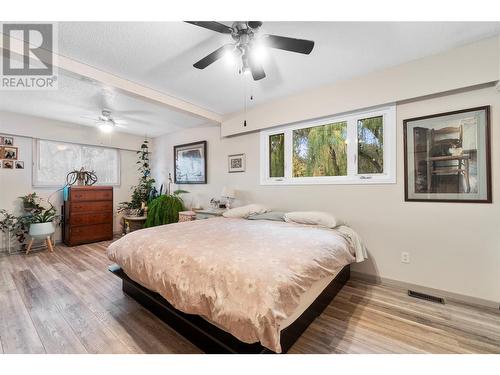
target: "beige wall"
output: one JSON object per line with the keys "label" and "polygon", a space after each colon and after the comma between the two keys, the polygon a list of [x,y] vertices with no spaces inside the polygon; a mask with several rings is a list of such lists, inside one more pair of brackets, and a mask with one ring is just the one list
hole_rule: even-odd
{"label": "beige wall", "polygon": [[[500,301],[500,206],[499,202],[500,175],[496,170],[500,154],[500,139],[498,135],[500,112],[500,93],[493,86],[463,92],[397,104],[397,183],[388,185],[369,185],[264,186],[259,184],[259,133],[255,132],[222,139],[219,128],[207,126],[167,135],[154,140],[153,167],[159,183],[165,182],[168,174],[173,169],[173,145],[201,140],[208,140],[208,185],[183,185],[191,194],[185,195],[188,205],[207,205],[210,197],[219,197],[224,185],[237,189],[238,203],[259,202],[281,210],[322,210],[331,212],[357,230],[364,239],[369,249],[370,260],[353,267],[356,271],[492,301]],[[492,105],[493,204],[422,203],[404,202],[403,163],[403,142],[402,119],[483,105]],[[227,156],[236,153],[246,153],[248,170],[244,173],[227,174]],[[399,261],[401,251],[410,251],[412,263],[404,264]]]}
{"label": "beige wall", "polygon": [[[242,112],[226,115],[221,125],[223,137],[284,124],[327,116],[374,106],[378,106],[449,91],[496,81],[500,79],[500,37],[497,36],[435,55],[426,57],[383,70],[377,71],[363,76],[307,91],[291,96],[266,102],[249,109],[246,113]],[[245,119],[247,126],[243,126]]]}
{"label": "beige wall", "polygon": [[[19,148],[19,160],[25,161],[25,169],[19,170],[5,170],[0,167],[0,207],[8,210],[17,214],[21,214],[21,202],[18,197],[35,191],[41,196],[46,198],[54,192],[57,188],[32,188],[32,165],[33,137],[79,143],[94,144],[119,148],[121,146],[127,149],[132,148],[138,149],[142,141],[141,137],[118,133],[114,133],[109,137],[104,138],[99,134],[98,130],[73,124],[58,122],[54,122],[50,120],[5,112],[0,112],[0,135],[7,134],[14,136],[15,146]],[[123,150],[119,151],[121,155],[121,185],[114,188],[114,201],[115,209],[119,202],[129,200],[130,196],[130,187],[136,184],[138,178],[136,170],[136,156],[135,151]],[[53,196],[51,200],[54,205],[59,208],[62,203],[62,191]],[[0,232],[0,253],[7,246]],[[120,229],[119,222],[115,217],[115,231]],[[59,227],[56,236],[56,241],[61,238]],[[16,135],[18,134],[31,135],[30,137]]]}

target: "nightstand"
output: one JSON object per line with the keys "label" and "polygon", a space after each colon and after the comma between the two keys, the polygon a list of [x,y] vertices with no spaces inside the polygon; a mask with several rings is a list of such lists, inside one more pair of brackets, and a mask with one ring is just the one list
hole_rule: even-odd
{"label": "nightstand", "polygon": [[227,209],[206,209],[204,210],[197,210],[195,211],[196,215],[196,220],[208,219],[216,217],[221,217],[222,215],[226,210]]}

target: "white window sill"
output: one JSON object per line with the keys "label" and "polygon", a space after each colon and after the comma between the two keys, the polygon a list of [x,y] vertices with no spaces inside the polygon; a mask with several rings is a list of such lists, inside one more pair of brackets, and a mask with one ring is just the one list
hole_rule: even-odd
{"label": "white window sill", "polygon": [[311,179],[307,178],[283,179],[282,180],[276,179],[261,180],[259,185],[363,185],[370,184],[368,185],[381,184],[396,184],[396,177],[378,176],[379,177],[364,178],[360,178],[330,179],[315,178]]}

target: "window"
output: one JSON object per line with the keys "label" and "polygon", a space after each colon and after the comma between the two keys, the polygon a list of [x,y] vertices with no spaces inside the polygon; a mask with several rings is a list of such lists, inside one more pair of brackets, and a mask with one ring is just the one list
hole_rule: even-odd
{"label": "window", "polygon": [[261,131],[261,184],[325,184],[366,183],[395,183],[395,155],[396,151],[395,138],[395,106],[360,112],[312,121]]}
{"label": "window", "polygon": [[120,154],[118,149],[84,145],[43,140],[36,140],[34,146],[34,159],[33,182],[33,186],[63,186],[66,182],[66,177],[68,173],[74,170],[80,170],[83,166],[86,170],[95,171],[98,178],[97,184],[116,185],[120,185]]}
{"label": "window", "polygon": [[270,160],[269,169],[270,177],[284,177],[284,132],[279,134],[274,134],[269,136],[269,162]]}

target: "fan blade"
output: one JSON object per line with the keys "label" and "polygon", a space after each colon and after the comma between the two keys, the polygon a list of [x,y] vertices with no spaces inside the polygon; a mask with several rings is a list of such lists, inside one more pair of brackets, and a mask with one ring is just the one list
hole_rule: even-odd
{"label": "fan blade", "polygon": [[266,43],[269,47],[293,52],[305,54],[309,54],[312,50],[314,46],[314,41],[284,37],[275,35],[265,35]]}
{"label": "fan blade", "polygon": [[94,117],[90,116],[79,116],[79,118],[85,119],[89,120],[98,121],[94,115]]}
{"label": "fan blade", "polygon": [[231,34],[233,32],[232,28],[229,27],[223,24],[213,21],[184,21],[187,23],[191,24],[208,29],[214,31],[221,33],[227,34]]}
{"label": "fan blade", "polygon": [[254,80],[257,81],[262,79],[266,77],[266,75],[261,64],[258,63],[254,57],[253,58],[251,54],[248,58],[248,64]]}
{"label": "fan blade", "polygon": [[195,68],[202,69],[206,68],[208,66],[217,60],[223,57],[226,52],[234,49],[234,46],[230,44],[221,47],[197,62],[193,65]]}
{"label": "fan blade", "polygon": [[252,29],[256,29],[262,26],[262,22],[260,21],[248,21],[248,26]]}

